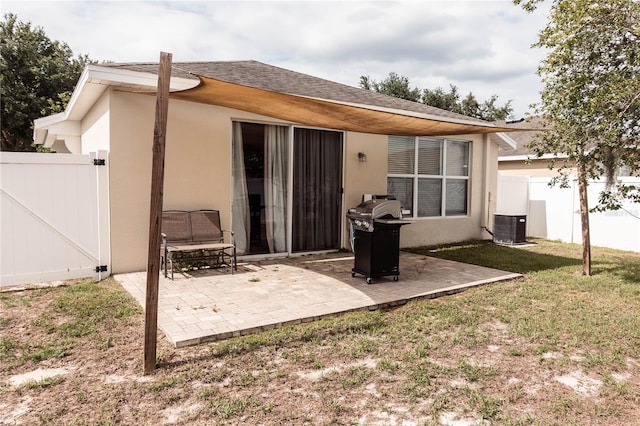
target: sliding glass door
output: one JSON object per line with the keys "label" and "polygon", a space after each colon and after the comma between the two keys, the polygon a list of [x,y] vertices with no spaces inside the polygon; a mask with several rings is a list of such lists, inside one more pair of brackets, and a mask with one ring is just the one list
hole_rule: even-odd
{"label": "sliding glass door", "polygon": [[316,251],[340,248],[340,232],[343,221],[342,208],[342,176],[343,134],[339,132],[312,129],[294,128],[293,170],[292,252]]}
{"label": "sliding glass door", "polygon": [[233,122],[233,186],[232,225],[239,255],[314,251],[340,248],[340,232],[343,221],[342,208],[342,132],[297,128],[293,130],[293,148],[291,150],[290,127],[264,124]]}
{"label": "sliding glass door", "polygon": [[288,127],[282,126],[234,122],[233,127],[233,228],[235,235],[238,254],[287,253],[287,242],[288,216],[287,211],[289,156],[289,148]]}

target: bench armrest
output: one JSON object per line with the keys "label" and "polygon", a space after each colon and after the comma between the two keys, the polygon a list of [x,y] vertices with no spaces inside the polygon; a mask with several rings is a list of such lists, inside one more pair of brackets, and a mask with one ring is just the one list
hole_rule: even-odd
{"label": "bench armrest", "polygon": [[166,259],[167,251],[167,244],[168,246],[167,236],[165,233],[161,233],[162,241],[162,249]]}
{"label": "bench armrest", "polygon": [[224,234],[226,232],[230,233],[231,235],[231,242],[235,247],[235,235],[234,231],[229,230],[225,230],[223,229],[220,231]]}

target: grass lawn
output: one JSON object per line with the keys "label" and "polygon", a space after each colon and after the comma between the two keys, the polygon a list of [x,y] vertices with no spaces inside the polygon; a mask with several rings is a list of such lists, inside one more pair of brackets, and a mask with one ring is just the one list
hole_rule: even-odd
{"label": "grass lawn", "polygon": [[143,312],[113,278],[96,284],[79,280],[63,287],[0,293],[0,424],[110,425],[115,424],[221,424],[506,425],[640,425],[640,254],[593,248],[593,277],[581,277],[580,246],[540,240],[527,247],[509,248],[482,241],[412,250],[419,253],[525,274],[521,279],[482,286],[434,300],[418,300],[390,310],[356,313],[179,350],[160,338],[158,349],[160,368],[152,375],[142,377]]}

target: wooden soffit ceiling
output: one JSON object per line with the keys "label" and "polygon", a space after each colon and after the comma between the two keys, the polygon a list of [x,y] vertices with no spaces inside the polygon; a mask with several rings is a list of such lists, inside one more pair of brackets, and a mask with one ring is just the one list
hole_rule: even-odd
{"label": "wooden soffit ceiling", "polygon": [[315,127],[356,132],[387,135],[426,136],[437,136],[481,133],[512,132],[514,128],[505,128],[477,122],[437,116],[408,111],[368,105],[346,103],[325,99],[307,97],[271,91],[218,80],[199,75],[200,84],[192,89],[171,93],[171,98],[226,107],[271,117],[298,124]]}

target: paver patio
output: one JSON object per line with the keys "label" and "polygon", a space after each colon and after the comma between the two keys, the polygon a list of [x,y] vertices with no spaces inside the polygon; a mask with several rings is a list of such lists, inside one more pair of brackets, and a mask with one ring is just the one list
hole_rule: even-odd
{"label": "paver patio", "polygon": [[[339,313],[361,309],[373,309],[401,304],[411,299],[428,297],[433,298],[483,284],[516,278],[520,274],[408,253],[400,252],[400,279],[395,283],[391,277],[376,278],[369,286],[361,275],[351,276],[353,257],[348,254],[340,253],[240,262],[236,273],[232,275],[228,268],[200,270],[182,274],[176,272],[174,282],[161,276],[159,285],[158,326],[177,348],[251,333],[287,324],[308,322]],[[146,286],[146,272],[115,275],[116,280],[144,307]]]}

